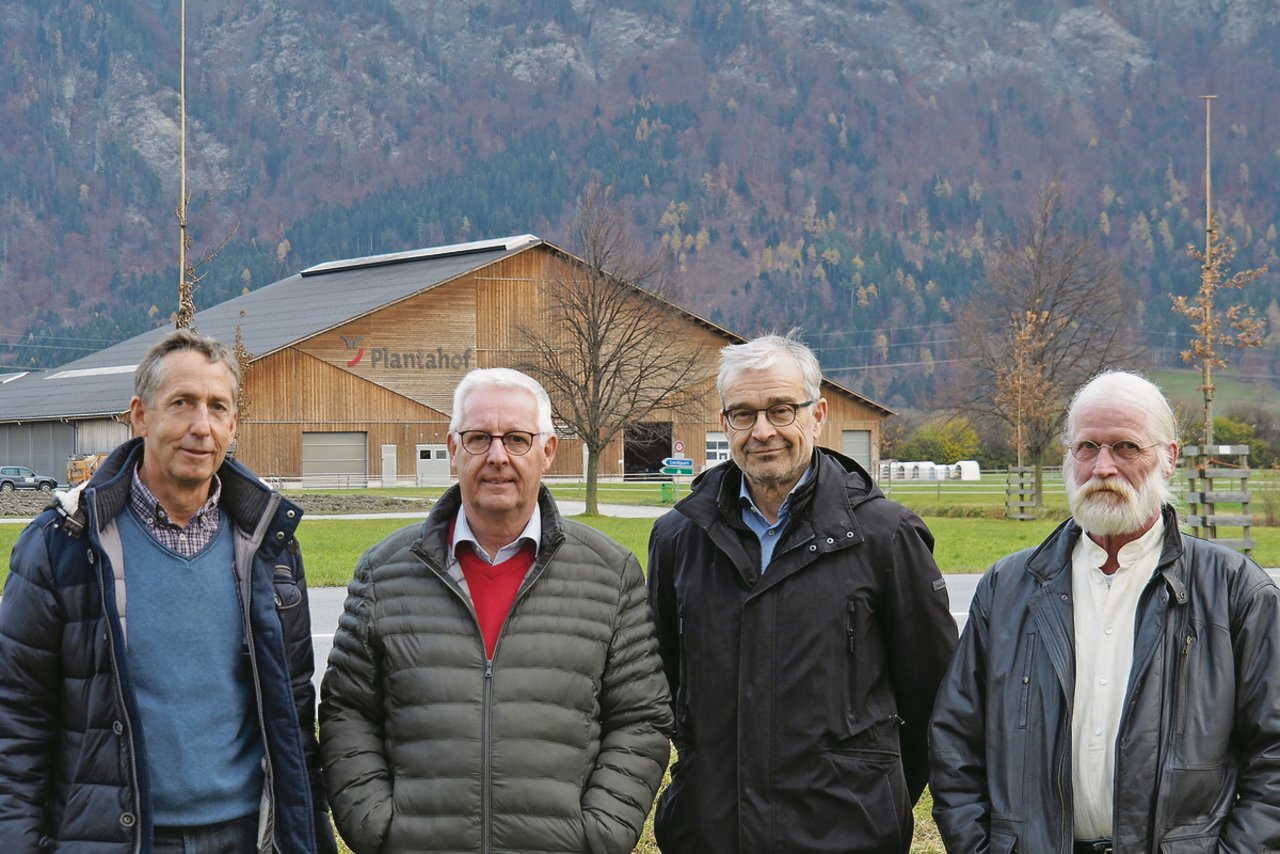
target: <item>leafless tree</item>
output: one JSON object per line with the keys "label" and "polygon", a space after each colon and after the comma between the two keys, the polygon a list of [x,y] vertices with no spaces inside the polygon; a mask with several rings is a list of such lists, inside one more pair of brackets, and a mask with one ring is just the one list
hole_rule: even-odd
{"label": "leafless tree", "polygon": [[1059,177],[1044,185],[1022,226],[986,257],[986,287],[979,289],[961,314],[966,353],[971,370],[969,383],[961,385],[960,409],[1001,420],[1014,430],[1036,470],[1036,503],[1042,502],[1042,462],[1060,432],[1072,389],[1101,369],[1134,360],[1142,351],[1134,330],[1135,302],[1117,268],[1091,239],[1069,228],[1061,211],[1063,186]]}
{"label": "leafless tree", "polygon": [[1194,333],[1189,348],[1180,354],[1184,362],[1197,364],[1201,370],[1203,402],[1202,443],[1206,446],[1213,444],[1213,400],[1215,388],[1212,379],[1213,368],[1227,366],[1223,351],[1229,348],[1244,349],[1262,345],[1266,322],[1256,315],[1254,308],[1241,303],[1215,309],[1215,299],[1225,289],[1241,289],[1267,272],[1267,267],[1243,270],[1228,275],[1236,250],[1235,242],[1229,235],[1216,240],[1219,230],[1218,216],[1214,214],[1208,223],[1206,249],[1202,251],[1194,245],[1188,246],[1188,256],[1201,262],[1201,285],[1194,297],[1172,296],[1173,310],[1189,319]]}
{"label": "leafless tree", "polygon": [[245,310],[241,309],[239,313],[239,319],[236,324],[233,351],[240,369],[240,380],[237,395],[237,421],[243,422],[248,420],[252,397],[248,389],[248,377],[255,354],[244,344],[242,328],[243,321],[246,316]]}
{"label": "leafless tree", "polygon": [[557,422],[582,440],[586,448],[586,512],[598,513],[598,471],[601,452],[625,431],[639,431],[659,413],[673,414],[688,408],[704,393],[707,379],[699,344],[689,337],[687,323],[680,320],[680,310],[669,301],[673,290],[665,259],[644,254],[631,239],[620,209],[613,202],[611,189],[592,182],[582,194],[568,249],[579,254],[563,259],[544,282],[540,322],[527,324],[520,331],[529,358],[521,367],[541,379],[550,394]]}

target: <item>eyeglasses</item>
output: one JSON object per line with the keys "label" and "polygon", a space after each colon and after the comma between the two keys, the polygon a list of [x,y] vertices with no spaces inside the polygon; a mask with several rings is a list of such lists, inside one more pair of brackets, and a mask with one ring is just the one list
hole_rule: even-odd
{"label": "eyeglasses", "polygon": [[524,431],[510,431],[504,434],[491,434],[484,431],[472,430],[458,431],[462,447],[465,451],[473,455],[481,455],[487,453],[493,440],[500,440],[506,452],[514,456],[522,456],[528,454],[533,446],[535,437],[543,434]]}
{"label": "eyeglasses", "polygon": [[817,399],[796,403],[785,403],[775,404],[765,409],[738,408],[722,410],[722,414],[732,429],[739,430],[751,429],[755,424],[759,413],[763,412],[769,424],[775,427],[787,427],[795,422],[799,409],[810,406],[817,402]]}
{"label": "eyeglasses", "polygon": [[1159,442],[1143,446],[1133,441],[1124,440],[1113,443],[1098,443],[1087,440],[1080,440],[1070,445],[1070,453],[1077,460],[1085,463],[1095,461],[1103,447],[1108,448],[1115,459],[1124,462],[1131,462],[1139,458],[1147,450],[1160,444]]}

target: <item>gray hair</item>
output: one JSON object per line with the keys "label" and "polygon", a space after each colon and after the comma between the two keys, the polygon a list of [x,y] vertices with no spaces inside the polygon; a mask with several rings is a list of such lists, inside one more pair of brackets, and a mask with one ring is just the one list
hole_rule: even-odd
{"label": "gray hair", "polygon": [[170,332],[148,350],[134,372],[134,388],[136,396],[148,406],[153,406],[165,379],[164,358],[172,353],[184,351],[193,351],[201,354],[214,364],[223,363],[231,373],[233,399],[237,398],[241,379],[240,365],[231,348],[215,338],[201,335],[186,328],[180,328]]}
{"label": "gray hair", "polygon": [[724,388],[729,376],[739,371],[762,371],[773,367],[779,359],[789,355],[801,370],[804,386],[804,395],[808,398],[817,400],[821,395],[820,387],[822,378],[820,365],[814,353],[798,337],[798,330],[793,329],[784,335],[767,334],[742,344],[728,345],[721,349],[717,389],[722,405],[724,404]]}
{"label": "gray hair", "polygon": [[[1086,405],[1101,402],[1111,405],[1126,404],[1144,412],[1144,423],[1152,441],[1160,443],[1159,454],[1166,468],[1172,465],[1172,453],[1169,447],[1178,442],[1177,422],[1168,400],[1156,385],[1134,372],[1113,370],[1100,373],[1075,392],[1068,410],[1063,443],[1068,449],[1064,455],[1064,469],[1070,464],[1070,447],[1075,438],[1078,414]],[[1173,503],[1173,494],[1168,485],[1169,478],[1163,478],[1165,485],[1163,499],[1166,503]]]}
{"label": "gray hair", "polygon": [[542,385],[536,380],[524,373],[508,368],[487,368],[473,370],[466,374],[454,391],[453,410],[449,427],[450,432],[458,432],[461,428],[460,418],[467,398],[472,392],[483,389],[495,389],[522,390],[534,396],[537,407],[538,432],[549,434],[554,432],[550,399]]}

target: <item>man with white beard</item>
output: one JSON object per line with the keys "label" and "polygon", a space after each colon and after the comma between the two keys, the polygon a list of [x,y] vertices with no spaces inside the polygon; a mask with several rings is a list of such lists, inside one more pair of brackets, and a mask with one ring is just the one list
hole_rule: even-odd
{"label": "man with white beard", "polygon": [[1280,590],[1256,564],[1233,550],[1179,533],[1169,487],[1178,452],[1174,415],[1158,388],[1134,374],[1108,371],[1078,390],[1068,412],[1063,468],[1072,516],[1042,544],[1000,560],[986,573],[975,594],[959,649],[939,690],[930,732],[931,788],[938,827],[949,852],[1172,854],[1280,851]]}

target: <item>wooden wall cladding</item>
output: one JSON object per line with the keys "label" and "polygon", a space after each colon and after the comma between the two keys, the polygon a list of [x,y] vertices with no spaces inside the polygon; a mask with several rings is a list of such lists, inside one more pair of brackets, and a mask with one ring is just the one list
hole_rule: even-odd
{"label": "wooden wall cladding", "polygon": [[383,444],[397,444],[397,465],[400,477],[413,477],[416,444],[445,443],[449,416],[329,364],[297,349],[287,349],[254,362],[245,379],[251,402],[247,417],[239,421],[237,447],[238,457],[256,473],[288,478],[301,477],[301,437],[303,432],[362,431],[368,433],[369,472],[378,472],[381,464],[380,449]]}
{"label": "wooden wall cladding", "polygon": [[476,347],[477,318],[474,279],[468,274],[299,343],[297,349],[364,381],[379,385],[440,411],[450,411],[453,389],[469,369],[481,366]]}

